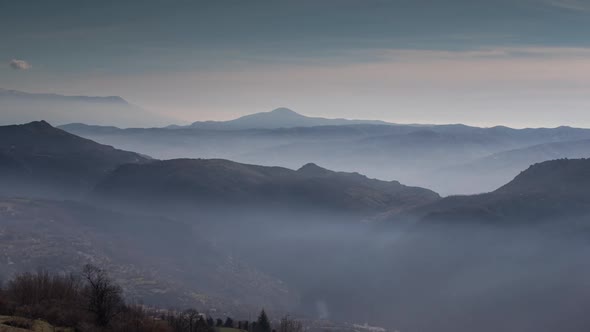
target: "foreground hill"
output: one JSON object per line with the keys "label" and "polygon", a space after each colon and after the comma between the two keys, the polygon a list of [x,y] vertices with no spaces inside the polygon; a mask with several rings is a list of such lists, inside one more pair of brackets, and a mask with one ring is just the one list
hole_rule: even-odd
{"label": "foreground hill", "polygon": [[213,207],[240,207],[257,209],[262,207],[269,211],[275,208],[302,209],[368,215],[391,210],[399,210],[437,200],[440,196],[427,189],[405,186],[396,181],[387,182],[371,179],[356,173],[333,172],[313,164],[308,164],[296,171],[279,167],[270,167],[242,164],[226,160],[186,159],[158,161],[147,164],[131,164],[121,166],[96,187],[95,195],[108,201],[133,202],[149,206],[156,203],[160,206],[170,204],[204,208]]}
{"label": "foreground hill", "polygon": [[561,221],[572,219],[577,219],[590,213],[590,159],[560,159],[536,164],[523,171],[513,180],[495,191],[485,194],[469,196],[451,196],[430,204],[416,208],[407,214],[397,216],[398,219],[410,216],[425,220],[474,221],[497,222],[501,221],[524,222],[551,220],[557,219]]}
{"label": "foreground hill", "polygon": [[40,121],[22,125],[0,126],[0,193],[11,195],[48,195],[53,197],[64,195],[78,195],[87,191],[98,181],[119,165],[127,163],[143,163],[149,161],[146,157],[130,152],[120,150],[79,137],[53,127],[44,121]]}

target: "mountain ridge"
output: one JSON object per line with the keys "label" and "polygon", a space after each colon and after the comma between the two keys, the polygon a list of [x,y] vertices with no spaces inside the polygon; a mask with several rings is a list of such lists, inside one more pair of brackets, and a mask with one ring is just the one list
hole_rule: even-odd
{"label": "mountain ridge", "polygon": [[298,113],[285,107],[281,107],[268,112],[262,112],[245,115],[235,119],[226,121],[200,121],[194,122],[190,125],[186,126],[175,126],[175,128],[194,128],[205,129],[228,130],[251,129],[273,129],[284,128],[307,127],[330,125],[363,124],[379,124],[390,125],[393,123],[377,120],[362,120],[334,119],[318,117],[309,117]]}
{"label": "mountain ridge", "polygon": [[1,193],[10,194],[39,194],[43,196],[50,195],[54,190],[56,196],[65,195],[78,195],[88,190],[103,176],[120,164],[149,162],[149,159],[136,153],[116,149],[111,146],[101,144],[72,134],[52,126],[47,121],[37,121],[21,125],[0,126],[0,168],[4,172],[0,173]]}
{"label": "mountain ridge", "polygon": [[256,208],[261,204],[269,209],[276,208],[298,209],[298,207],[331,211],[335,211],[339,214],[347,212],[356,215],[371,215],[378,212],[401,209],[440,199],[439,195],[428,189],[406,186],[396,181],[382,181],[368,178],[357,173],[333,172],[315,165],[309,164],[297,170],[280,167],[272,167],[244,164],[222,159],[174,159],[154,162],[142,165],[136,164],[122,165],[95,187],[94,196],[104,201],[115,202],[125,201],[140,202],[144,207],[147,202],[157,202],[160,206],[168,204],[205,208],[216,206]]}
{"label": "mountain ridge", "polygon": [[444,197],[440,200],[417,207],[393,216],[391,220],[401,220],[405,218],[421,221],[480,223],[481,222],[493,225],[499,223],[518,223],[559,222],[590,215],[590,159],[559,159],[542,162],[532,165],[518,175],[511,181],[491,192],[475,195],[465,195]]}

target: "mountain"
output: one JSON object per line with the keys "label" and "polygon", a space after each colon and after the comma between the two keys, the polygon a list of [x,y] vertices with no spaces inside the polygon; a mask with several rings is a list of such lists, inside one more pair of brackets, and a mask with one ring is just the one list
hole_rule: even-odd
{"label": "mountain", "polygon": [[498,189],[494,193],[499,194],[522,195],[530,195],[539,194],[555,196],[569,195],[590,200],[590,159],[560,159],[539,163],[531,166],[525,171],[521,173],[512,181]]}
{"label": "mountain", "polygon": [[130,164],[119,167],[95,188],[95,195],[109,202],[132,202],[148,208],[154,204],[160,208],[171,205],[198,208],[204,210],[215,207],[225,209],[229,208],[264,209],[269,213],[274,209],[287,209],[297,211],[328,211],[339,214],[362,215],[372,215],[380,212],[402,209],[440,199],[437,194],[427,189],[405,186],[396,181],[389,182],[376,180],[354,173],[333,172],[310,163],[296,171],[287,168],[250,165],[217,159],[179,159],[140,164]]}
{"label": "mountain", "polygon": [[[335,119],[331,119],[316,117],[308,117],[295,112],[286,108],[278,108],[272,111],[257,113],[245,116],[229,121],[215,121],[195,122],[187,127],[193,128],[215,130],[232,130],[255,129],[271,129],[284,128],[307,127],[320,126],[341,125],[364,124],[390,124],[383,121],[361,120]],[[179,128],[177,126],[170,128]]]}
{"label": "mountain", "polygon": [[64,124],[74,122],[80,122],[96,124],[116,124],[123,127],[160,126],[169,124],[175,120],[154,114],[128,102],[119,96],[96,97],[92,96],[68,96],[55,94],[37,93],[31,93],[13,90],[0,89],[0,111],[2,115],[0,124],[9,124],[30,122],[41,118],[57,124]]}
{"label": "mountain", "polygon": [[545,143],[499,152],[483,157],[461,165],[455,165],[439,170],[449,179],[454,181],[475,182],[479,183],[479,192],[494,190],[511,180],[524,169],[531,165],[545,161],[566,158],[574,159],[590,157],[590,139]]}
{"label": "mountain", "polygon": [[520,223],[551,221],[564,223],[568,220],[578,220],[580,217],[590,215],[590,159],[560,159],[539,163],[531,166],[517,176],[509,183],[492,192],[478,195],[464,196],[450,196],[396,215],[393,219],[402,220],[406,218],[424,220],[442,220],[455,222]]}
{"label": "mountain", "polygon": [[82,138],[53,127],[44,120],[21,125],[0,126],[0,193],[12,195],[20,194],[48,196],[76,196],[89,190],[102,178],[119,165],[129,163],[147,163],[148,158],[135,153],[120,150]]}

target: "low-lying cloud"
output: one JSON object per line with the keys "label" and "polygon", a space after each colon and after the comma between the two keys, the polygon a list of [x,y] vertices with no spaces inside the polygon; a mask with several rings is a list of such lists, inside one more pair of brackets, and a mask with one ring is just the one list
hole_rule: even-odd
{"label": "low-lying cloud", "polygon": [[10,67],[16,70],[28,70],[32,68],[32,65],[26,61],[24,60],[23,60],[14,59],[9,62]]}

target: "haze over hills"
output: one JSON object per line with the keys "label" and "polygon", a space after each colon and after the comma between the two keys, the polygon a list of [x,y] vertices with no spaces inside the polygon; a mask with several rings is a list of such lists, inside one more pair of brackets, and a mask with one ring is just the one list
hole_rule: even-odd
{"label": "haze over hills", "polygon": [[[517,175],[519,171],[532,163],[557,158],[584,156],[584,147],[575,141],[590,140],[590,130],[570,127],[515,129],[504,127],[479,128],[462,125],[431,125],[351,124],[296,127],[294,122],[284,128],[266,129],[235,129],[216,125],[208,127],[169,129],[162,128],[130,129],[72,124],[60,127],[72,133],[124,149],[136,151],[162,159],[185,158],[218,158],[259,165],[280,166],[295,169],[312,162],[334,170],[352,172],[357,171],[368,176],[386,180],[398,180],[406,184],[430,188],[444,195],[480,193],[496,189]],[[502,156],[506,157],[504,165],[484,171],[477,171],[482,167],[496,164]],[[559,143],[561,147],[552,149],[553,153],[547,153],[553,143]],[[273,112],[251,115],[256,118],[267,116]],[[508,157],[511,150],[517,150],[514,158]],[[546,149],[533,146],[548,144]],[[528,152],[518,150],[530,148]]]}
{"label": "haze over hills", "polygon": [[[22,169],[45,169],[48,177],[70,176],[96,185],[78,187],[92,193],[79,202],[2,198],[0,204],[0,266],[5,273],[15,273],[39,264],[57,271],[70,271],[89,258],[111,269],[130,294],[151,303],[214,307],[239,313],[251,304],[299,313],[314,318],[364,322],[411,331],[437,330],[444,331],[514,331],[512,325],[540,331],[548,326],[576,332],[586,329],[585,312],[575,309],[557,313],[567,302],[584,309],[590,302],[583,291],[589,271],[583,263],[590,248],[587,244],[588,224],[583,217],[590,211],[590,201],[587,197],[588,160],[560,160],[533,166],[503,188],[484,195],[441,198],[431,190],[406,186],[396,182],[373,180],[357,173],[335,172],[308,162],[298,169],[252,165],[217,159],[150,160],[136,153],[117,150],[59,130],[42,121],[30,124],[0,128],[5,153],[27,166]],[[439,142],[439,147],[465,149],[464,139],[469,136],[474,147],[526,144],[541,139],[558,140],[587,135],[584,130],[565,128],[520,131],[449,126],[415,130],[404,126],[356,125],[267,130],[215,131],[195,129],[127,129],[96,127],[98,131],[147,135],[155,132],[172,140],[190,133],[209,142],[249,137],[244,146],[256,138],[268,143],[281,138],[342,146],[354,136],[361,147],[376,146],[408,151]],[[62,181],[44,183],[30,180],[30,176],[15,176],[11,184],[1,183],[5,189],[17,182],[61,190]],[[530,295],[540,300],[530,305],[516,299],[530,299]],[[423,320],[425,305],[431,319]],[[55,161],[55,167],[45,167],[49,160]],[[540,228],[538,220],[550,226]],[[491,310],[501,303],[503,310]],[[571,291],[561,291],[564,283]],[[447,305],[452,297],[456,306]]]}
{"label": "haze over hills", "polygon": [[[297,292],[304,289],[307,301],[316,299],[307,286],[293,291],[279,280],[286,275],[277,271],[279,260],[292,258],[300,250],[286,244],[271,257],[261,253],[259,248],[275,241],[285,228],[301,226],[304,220],[320,237],[326,230],[324,224],[338,223],[340,231],[360,225],[348,223],[385,211],[413,206],[439,199],[438,195],[429,190],[404,186],[399,183],[372,180],[358,174],[338,173],[310,164],[296,171],[283,168],[246,165],[224,160],[178,160],[162,161],[148,160],[135,153],[122,151],[74,136],[41,121],[24,125],[0,127],[2,141],[8,148],[8,154],[34,172],[2,179],[2,188],[10,188],[4,195],[18,195],[18,187],[29,189],[25,194],[59,193],[70,177],[75,184],[85,181],[78,193],[91,189],[90,183],[100,182],[96,192],[112,199],[107,205],[102,199],[100,208],[92,207],[90,199],[82,203],[28,199],[0,199],[0,235],[3,239],[0,249],[5,262],[0,272],[11,274],[29,269],[37,264],[55,271],[72,271],[77,265],[91,257],[94,262],[108,268],[125,283],[128,294],[154,303],[184,305],[220,306],[238,313],[250,306],[269,306],[275,310],[300,308]],[[181,215],[172,211],[168,202],[184,200],[192,205],[190,218],[180,219]],[[114,211],[136,199],[147,199],[150,205],[136,209],[138,215]],[[241,214],[232,207],[243,203],[263,213],[249,215]],[[297,214],[271,212],[275,204],[300,210]],[[203,208],[215,200],[219,209],[203,213]],[[302,270],[290,274],[297,281],[307,269],[304,264]],[[273,228],[259,223],[267,218],[275,219]],[[314,240],[306,250],[316,250],[318,243]],[[39,168],[44,170],[42,181],[37,177]],[[146,168],[132,167],[145,162]],[[218,241],[225,243],[222,247],[214,246]],[[118,168],[112,169],[118,163],[127,163]],[[49,159],[56,166],[47,167]],[[103,181],[105,173],[113,174]],[[319,209],[326,212],[314,216]],[[4,234],[20,234],[15,238]],[[248,250],[241,246],[249,242]]]}
{"label": "haze over hills", "polygon": [[[586,284],[582,277],[590,273],[579,263],[590,249],[585,240],[589,232],[588,160],[559,160],[535,165],[498,190],[482,195],[441,197],[434,191],[393,181],[375,180],[355,172],[336,172],[306,160],[322,160],[342,168],[361,166],[404,177],[415,171],[426,182],[437,180],[427,172],[463,160],[478,160],[489,155],[508,155],[508,165],[517,157],[550,157],[565,153],[584,153],[589,130],[564,127],[545,129],[478,128],[459,125],[431,126],[377,125],[366,124],[266,129],[222,130],[190,128],[122,128],[76,124],[62,128],[101,136],[100,141],[124,141],[163,155],[193,152],[234,154],[244,159],[259,155],[266,163],[307,161],[295,168],[247,164],[221,159],[187,159],[159,160],[96,143],[39,121],[24,125],[0,127],[3,195],[65,197],[82,202],[4,198],[0,200],[1,272],[12,274],[38,265],[69,272],[91,256],[123,282],[128,294],[154,304],[217,307],[238,313],[252,305],[270,307],[282,312],[299,312],[310,317],[346,321],[351,317],[377,325],[408,330],[511,330],[506,324],[530,324],[536,329],[561,326],[563,317],[568,317],[567,330],[584,331],[585,321],[577,310],[552,315],[569,300],[585,308],[588,297],[578,291]],[[530,307],[509,299],[531,297],[543,299]],[[431,321],[421,320],[425,302],[432,306]],[[447,306],[449,294],[462,294],[457,307]],[[568,295],[556,290],[565,281],[576,292]],[[441,171],[441,181],[462,181]],[[493,311],[494,303],[501,303],[505,311]],[[463,293],[466,284],[479,291]],[[484,172],[476,184],[486,181]],[[21,234],[14,238],[3,234]]]}
{"label": "haze over hills", "polygon": [[141,126],[151,127],[168,125],[176,120],[152,113],[130,103],[118,96],[97,97],[93,96],[68,96],[56,94],[40,93],[31,93],[14,90],[0,89],[0,111],[2,115],[0,122],[3,125],[29,122],[44,119],[55,124],[65,124],[73,122],[80,122],[104,125],[115,123],[122,127]]}

